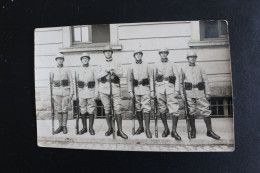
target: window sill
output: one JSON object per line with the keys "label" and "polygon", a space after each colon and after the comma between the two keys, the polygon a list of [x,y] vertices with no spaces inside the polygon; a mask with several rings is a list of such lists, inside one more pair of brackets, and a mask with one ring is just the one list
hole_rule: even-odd
{"label": "window sill", "polygon": [[229,44],[227,39],[218,39],[220,40],[214,39],[209,39],[207,40],[197,41],[191,40],[193,41],[189,41],[188,45],[191,47],[200,47],[215,46],[228,46]]}
{"label": "window sill", "polygon": [[[78,52],[82,52],[99,51],[103,51],[104,47],[110,44],[106,43],[94,43],[92,44],[84,44],[72,45],[71,47],[67,47],[59,48],[59,50],[61,53]],[[120,44],[115,44],[113,45],[109,45],[111,46],[113,50],[122,50],[122,45]]]}

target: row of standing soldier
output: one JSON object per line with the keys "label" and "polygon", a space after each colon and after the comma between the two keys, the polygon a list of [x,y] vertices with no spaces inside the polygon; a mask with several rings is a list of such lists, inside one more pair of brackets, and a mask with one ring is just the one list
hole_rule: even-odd
{"label": "row of standing soldier", "polygon": [[[152,69],[147,63],[142,61],[143,52],[140,50],[134,52],[135,62],[129,66],[127,76],[127,87],[134,104],[133,119],[137,116],[139,127],[135,132],[134,123],[133,123],[132,135],[138,135],[144,132],[148,138],[152,138],[152,134],[150,130],[151,104],[151,98],[154,98],[155,104],[155,136],[158,137],[157,116],[159,114],[164,126],[164,130],[161,137],[167,137],[170,133],[167,121],[166,111],[167,107],[172,118],[172,129],[171,136],[177,140],[182,140],[176,131],[177,127],[179,112],[179,104],[178,99],[182,98],[185,104],[185,110],[188,133],[188,138],[196,138],[195,116],[196,110],[196,106],[202,113],[207,129],[207,136],[211,137],[217,140],[221,138],[213,132],[210,118],[211,112],[209,108],[210,88],[209,88],[207,76],[203,68],[196,64],[197,54],[193,52],[187,54],[188,64],[181,69],[180,75],[174,63],[169,61],[168,56],[169,52],[167,48],[164,48],[159,51],[161,61],[155,64]],[[117,123],[117,135],[127,140],[128,136],[122,131],[122,119],[120,107],[121,106],[120,83],[120,79],[123,75],[122,65],[112,57],[113,51],[110,46],[106,46],[103,51],[106,61],[95,71],[93,67],[89,65],[90,57],[88,53],[83,53],[80,58],[83,65],[75,72],[75,82],[73,82],[71,73],[68,68],[63,67],[64,57],[62,54],[58,54],[55,59],[57,62],[57,67],[50,74],[50,85],[52,109],[52,118],[54,121],[54,106],[57,113],[57,118],[59,122],[59,126],[55,131],[53,130],[53,134],[57,134],[61,132],[67,133],[68,106],[73,98],[74,88],[76,92],[74,99],[78,100],[79,107],[77,115],[81,115],[83,127],[79,134],[83,134],[87,132],[87,115],[89,115],[89,131],[91,135],[96,135],[93,128],[96,105],[95,99],[100,98],[104,106],[106,120],[108,125],[108,129],[104,136],[109,136],[112,134],[115,139],[115,120]],[[143,124],[144,119],[145,127]]]}

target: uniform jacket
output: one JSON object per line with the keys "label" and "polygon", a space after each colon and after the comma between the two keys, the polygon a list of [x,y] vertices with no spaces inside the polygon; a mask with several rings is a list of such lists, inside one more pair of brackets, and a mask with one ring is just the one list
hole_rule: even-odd
{"label": "uniform jacket", "polygon": [[150,82],[150,84],[145,86],[141,85],[139,85],[135,87],[134,88],[135,95],[145,95],[150,94],[151,91],[153,91],[153,84],[152,71],[151,69],[146,62],[142,62],[141,64],[137,64],[136,62],[132,63],[128,69],[127,76],[128,92],[132,92],[132,80],[131,74],[133,70],[134,78],[136,81],[137,79],[139,83],[140,81],[141,83],[142,79],[149,78]]}
{"label": "uniform jacket", "polygon": [[[123,69],[121,63],[112,58],[112,60],[111,61],[107,61],[103,62],[101,66],[98,67],[97,72],[97,78],[99,81],[102,77],[106,77],[106,79],[109,80],[109,76],[107,72],[105,71],[108,67],[112,67],[114,70],[115,75],[120,78],[123,76]],[[108,81],[105,83],[99,82],[99,86],[98,91],[101,93],[106,94],[110,94],[110,86],[109,81]],[[112,83],[112,88],[113,94],[121,93],[120,92],[120,84],[116,84]],[[112,75],[111,78],[112,80],[114,77],[114,75]]]}
{"label": "uniform jacket", "polygon": [[[183,77],[182,73],[185,75],[184,76],[184,82],[189,82],[193,84],[191,85],[196,85],[200,82],[204,82],[205,84],[205,91],[203,90],[198,90],[198,88],[192,88],[192,90],[186,90],[187,97],[192,98],[200,98],[205,97],[205,94],[210,94],[210,89],[208,79],[205,71],[202,67],[197,64],[194,65],[196,66],[189,66],[189,64],[187,64],[182,68],[182,72],[180,75],[180,86],[181,88],[183,87],[182,79]],[[180,93],[183,93],[182,88]]]}
{"label": "uniform jacket", "polygon": [[154,66],[154,74],[156,78],[156,73],[158,72],[162,74],[163,74],[164,79],[165,77],[167,78],[170,76],[174,76],[176,77],[175,84],[169,83],[169,81],[166,81],[164,80],[161,82],[156,81],[156,92],[161,93],[159,94],[163,94],[166,92],[167,96],[169,94],[173,94],[175,90],[176,91],[179,91],[179,76],[177,68],[174,63],[168,60],[167,62],[160,62],[162,61],[157,62]]}
{"label": "uniform jacket", "polygon": [[93,88],[88,88],[88,86],[84,86],[84,88],[78,88],[78,92],[79,98],[86,99],[90,98],[94,98],[95,96],[95,92],[97,92],[97,81],[95,75],[95,71],[94,67],[93,67],[89,65],[88,67],[84,67],[82,66],[77,70],[76,74],[77,78],[77,81],[81,81],[85,83],[86,85],[89,82],[95,82],[95,87]]}
{"label": "uniform jacket", "polygon": [[[51,81],[53,88],[53,95],[62,96],[66,96],[73,95],[73,82],[71,72],[67,67],[56,67],[51,73]],[[68,86],[66,86],[54,87],[53,82],[54,81],[60,81],[62,80],[68,80]]]}

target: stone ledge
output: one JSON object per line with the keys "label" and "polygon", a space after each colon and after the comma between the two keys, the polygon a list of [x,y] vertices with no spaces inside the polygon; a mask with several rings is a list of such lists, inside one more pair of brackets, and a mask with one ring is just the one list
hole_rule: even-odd
{"label": "stone ledge", "polygon": [[[80,52],[98,51],[103,51],[104,47],[110,44],[99,43],[95,43],[93,44],[84,44],[76,45],[73,47],[67,47],[59,48],[59,50],[61,53],[65,53]],[[122,50],[122,46],[121,44],[117,44],[115,45],[111,45],[113,50]]]}
{"label": "stone ledge", "polygon": [[189,41],[188,45],[191,47],[204,47],[219,46],[228,46],[229,44],[229,43],[227,39],[216,40],[214,39],[215,40],[208,39],[210,40],[196,41],[195,40]]}

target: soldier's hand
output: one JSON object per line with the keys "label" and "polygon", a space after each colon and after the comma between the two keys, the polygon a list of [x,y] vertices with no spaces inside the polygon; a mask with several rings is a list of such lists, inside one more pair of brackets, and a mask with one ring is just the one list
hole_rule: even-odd
{"label": "soldier's hand", "polygon": [[99,97],[99,93],[97,92],[95,92],[95,98],[98,99]]}
{"label": "soldier's hand", "polygon": [[129,92],[130,98],[131,98],[135,97],[133,96],[133,92]]}
{"label": "soldier's hand", "polygon": [[174,98],[180,99],[181,98],[179,93],[180,92],[176,91],[174,93]]}
{"label": "soldier's hand", "polygon": [[210,95],[208,94],[206,94],[206,98],[209,102],[210,98]]}
{"label": "soldier's hand", "polygon": [[151,98],[155,98],[154,92],[152,90],[150,94],[151,96]]}
{"label": "soldier's hand", "polygon": [[110,72],[112,74],[114,74],[114,69],[111,69]]}
{"label": "soldier's hand", "polygon": [[111,68],[112,67],[107,67],[105,71],[108,73],[110,72]]}
{"label": "soldier's hand", "polygon": [[184,102],[185,100],[185,98],[183,94],[181,94],[181,98]]}
{"label": "soldier's hand", "polygon": [[70,95],[69,100],[70,103],[73,97],[73,95]]}

